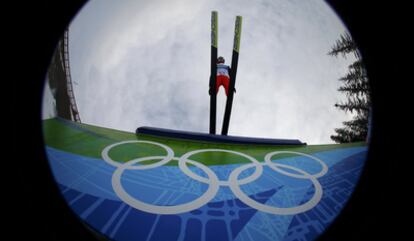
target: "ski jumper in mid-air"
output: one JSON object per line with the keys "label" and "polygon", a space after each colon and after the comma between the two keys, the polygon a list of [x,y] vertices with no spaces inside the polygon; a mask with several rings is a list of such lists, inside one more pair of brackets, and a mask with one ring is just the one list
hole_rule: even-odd
{"label": "ski jumper in mid-air", "polygon": [[230,79],[230,68],[229,66],[224,64],[225,63],[225,59],[224,58],[220,56],[217,60],[217,68],[216,87],[216,95],[218,92],[219,88],[221,85],[223,86],[225,90],[226,95],[227,97],[229,93]]}
{"label": "ski jumper in mid-air", "polygon": [[232,52],[231,69],[228,65],[224,65],[225,61],[223,57],[217,57],[218,47],[218,11],[212,11],[211,20],[211,48],[210,71],[209,90],[208,92],[210,96],[210,123],[209,134],[216,134],[216,116],[217,94],[220,86],[224,86],[226,97],[226,102],[223,120],[222,135],[227,135],[229,125],[234,94],[236,92],[235,87],[236,78],[240,44],[241,29],[242,23],[242,16],[236,16],[234,36]]}

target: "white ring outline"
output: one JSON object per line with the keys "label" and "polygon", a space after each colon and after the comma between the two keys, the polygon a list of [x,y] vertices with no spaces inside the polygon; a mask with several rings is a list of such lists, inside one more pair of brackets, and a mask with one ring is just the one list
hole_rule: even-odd
{"label": "white ring outline", "polygon": [[[313,197],[307,202],[301,205],[295,207],[283,208],[274,207],[260,203],[251,198],[242,191],[238,182],[238,177],[241,172],[249,168],[254,167],[253,163],[236,168],[230,175],[229,180],[230,184],[230,188],[235,196],[241,201],[247,205],[258,210],[268,213],[272,214],[285,215],[291,215],[301,213],[307,211],[311,209],[318,204],[322,197],[323,191],[321,186],[317,178],[300,169],[290,166],[282,164],[276,163],[271,163],[270,165],[273,165],[291,169],[298,172],[303,174],[314,184],[315,190]],[[270,164],[266,163],[261,165],[268,165]]]}
{"label": "white ring outline", "polygon": [[[104,148],[104,149],[101,154],[102,158],[109,164],[116,167],[120,168],[123,164],[124,163],[117,162],[113,160],[113,159],[109,157],[109,150],[116,146],[132,143],[142,143],[151,144],[159,146],[163,148],[167,151],[167,156],[163,157],[163,159],[159,162],[147,165],[134,166],[130,166],[129,169],[136,170],[140,170],[149,169],[161,166],[167,163],[173,159],[174,158],[174,154],[173,150],[169,147],[163,144],[156,142],[151,141],[135,140],[130,140],[128,141],[123,141],[112,144]],[[139,159],[141,158],[137,158],[129,161],[133,161]]]}
{"label": "white ring outline", "polygon": [[[206,184],[210,184],[210,180],[204,177],[198,175],[191,171],[185,163],[192,159],[188,159],[189,156],[203,152],[225,152],[234,154],[239,155],[248,159],[254,163],[256,168],[255,172],[251,175],[241,180],[237,180],[240,182],[240,185],[246,184],[251,182],[255,180],[262,174],[263,170],[263,169],[262,165],[258,165],[260,164],[255,158],[243,153],[235,151],[223,149],[199,149],[192,151],[188,152],[180,157],[179,165],[180,169],[190,177],[198,181]],[[220,180],[219,181],[220,186],[228,186],[230,185],[229,180],[226,181]]]}
{"label": "white ring outline", "polygon": [[[132,207],[136,208],[136,209],[156,214],[176,214],[191,211],[207,204],[210,200],[214,198],[219,188],[219,180],[215,173],[211,169],[204,165],[200,163],[190,160],[183,160],[181,161],[188,162],[194,165],[206,172],[208,176],[210,181],[209,186],[205,193],[198,198],[190,202],[183,204],[171,206],[161,206],[149,204],[136,199],[128,194],[123,187],[121,181],[121,176],[125,169],[131,170],[128,168],[139,162],[161,158],[165,158],[162,156],[153,156],[149,157],[138,158],[130,161],[123,164],[114,171],[112,178],[112,185],[115,192],[120,199]],[[177,160],[179,159],[174,157],[173,159]]]}
{"label": "white ring outline", "polygon": [[[112,185],[116,194],[126,203],[137,209],[157,214],[176,214],[191,211],[204,205],[214,198],[220,186],[229,186],[235,196],[247,205],[261,211],[273,214],[288,215],[301,213],[307,211],[317,205],[322,197],[323,191],[321,185],[317,179],[327,173],[328,169],[327,165],[320,159],[308,154],[291,151],[276,151],[266,154],[265,159],[265,163],[260,163],[254,158],[246,154],[236,151],[221,149],[201,149],[188,152],[179,158],[174,157],[174,153],[171,148],[161,143],[149,141],[129,140],[112,144],[104,148],[102,155],[103,159],[109,164],[117,167],[112,176]],[[172,160],[178,160],[179,168],[188,176],[194,179],[209,185],[207,191],[200,197],[188,203],[172,206],[159,206],[145,203],[138,200],[129,195],[123,188],[121,182],[122,173],[126,170],[139,170],[155,168],[166,164]],[[308,179],[313,183],[315,190],[313,197],[307,202],[299,206],[287,208],[278,208],[262,204],[250,198],[240,189],[240,185],[249,183],[257,179],[263,173],[263,166],[268,166],[273,170],[291,177],[303,179]],[[188,159],[191,155],[206,151],[210,152],[214,151],[231,153],[242,156],[252,161],[252,163],[240,166],[232,171],[227,181],[221,181],[211,169],[201,163]],[[156,156],[137,158],[124,163],[117,162],[110,158],[108,154],[110,149],[116,146],[128,143],[144,143],[153,144],[164,148],[167,152],[167,156]],[[317,161],[322,165],[322,170],[316,174],[310,174],[303,170],[294,167],[279,163],[272,162],[271,157],[281,153],[290,153],[308,157]],[[187,162],[196,166],[206,172],[208,179],[195,174],[190,170],[186,164]],[[238,180],[238,176],[245,170],[254,166],[256,170],[253,174],[246,178]],[[153,159],[162,159],[162,161],[147,165],[133,166],[134,164]],[[290,169],[303,174],[304,175],[300,175],[285,171],[279,167]]]}
{"label": "white ring outline", "polygon": [[[311,174],[307,173],[307,174],[316,178],[322,177],[323,176],[327,173],[328,169],[328,167],[323,161],[316,157],[308,154],[292,151],[276,151],[266,154],[265,158],[265,164],[266,162],[269,166],[269,167],[276,171],[286,175],[292,177],[303,179],[309,179],[305,176],[296,174],[289,172],[287,172],[282,169],[278,168],[278,166],[282,167],[286,166],[282,164],[280,165],[272,165],[275,164],[271,159],[274,155],[285,153],[292,154],[296,154],[298,155],[307,157],[317,161],[322,167],[322,169],[319,173],[313,174]],[[276,163],[279,164],[281,163]]]}

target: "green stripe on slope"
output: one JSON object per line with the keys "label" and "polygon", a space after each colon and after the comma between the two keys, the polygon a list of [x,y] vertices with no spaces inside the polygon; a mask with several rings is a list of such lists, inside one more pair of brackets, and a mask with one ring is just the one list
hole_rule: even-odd
{"label": "green stripe on slope", "polygon": [[[224,149],[236,151],[244,153],[253,157],[260,161],[263,161],[264,156],[271,151],[285,150],[296,151],[304,153],[311,153],[349,147],[364,146],[364,143],[339,144],[302,146],[300,147],[278,146],[247,145],[212,143],[197,141],[182,140],[173,138],[157,137],[141,134],[138,136],[132,133],[89,125],[59,120],[60,119],[50,119],[43,122],[43,131],[46,144],[51,147],[75,154],[96,158],[101,158],[101,153],[104,148],[109,145],[120,141],[129,140],[142,140],[155,141],[166,145],[173,148],[176,158],[190,151],[200,149]],[[166,151],[160,147],[148,144],[141,144],[126,144],[115,147],[109,153],[114,160],[121,162],[125,162],[136,158],[150,156],[161,156],[166,155]],[[221,152],[207,152],[194,155],[191,159],[208,165],[229,164],[249,162],[246,158],[234,154]],[[278,155],[274,158],[283,158],[291,155]],[[177,165],[177,162],[170,162],[171,165]],[[148,163],[160,161],[158,160],[148,161]]]}

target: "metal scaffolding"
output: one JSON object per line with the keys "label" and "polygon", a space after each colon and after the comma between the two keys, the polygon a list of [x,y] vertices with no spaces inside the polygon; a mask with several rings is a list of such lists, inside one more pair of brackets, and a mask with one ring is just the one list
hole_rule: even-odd
{"label": "metal scaffolding", "polygon": [[78,109],[76,104],[71,75],[69,60],[69,51],[68,47],[69,43],[68,31],[67,29],[64,33],[63,44],[63,59],[66,78],[67,88],[67,93],[69,97],[72,120],[81,123],[81,122]]}
{"label": "metal scaffolding", "polygon": [[64,33],[64,34],[58,43],[50,63],[47,75],[47,79],[54,98],[56,101],[56,108],[57,116],[61,118],[81,123],[81,121],[76,103],[75,98],[71,76],[68,45],[69,45],[68,36],[68,29]]}

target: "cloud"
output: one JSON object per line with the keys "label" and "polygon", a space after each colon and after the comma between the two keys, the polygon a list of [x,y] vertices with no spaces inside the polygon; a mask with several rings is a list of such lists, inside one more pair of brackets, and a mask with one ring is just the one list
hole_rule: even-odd
{"label": "cloud", "polygon": [[[336,90],[339,86],[338,78],[342,76],[351,60],[337,59],[326,55],[334,42],[346,29],[331,9],[322,1],[202,1],[188,1],[171,2],[162,1],[135,1],[127,2],[93,1],[87,4],[70,26],[70,50],[72,77],[79,83],[75,88],[77,102],[83,122],[123,130],[132,131],[143,125],[208,132],[209,108],[208,83],[210,63],[210,10],[219,10],[219,55],[224,55],[230,65],[235,15],[243,15],[243,26],[237,82],[229,133],[233,135],[255,136],[279,138],[298,138],[311,144],[331,142],[329,138],[334,129],[350,116],[336,110],[333,106],[341,97]],[[225,99],[221,89],[218,101],[218,132],[220,132]]]}

